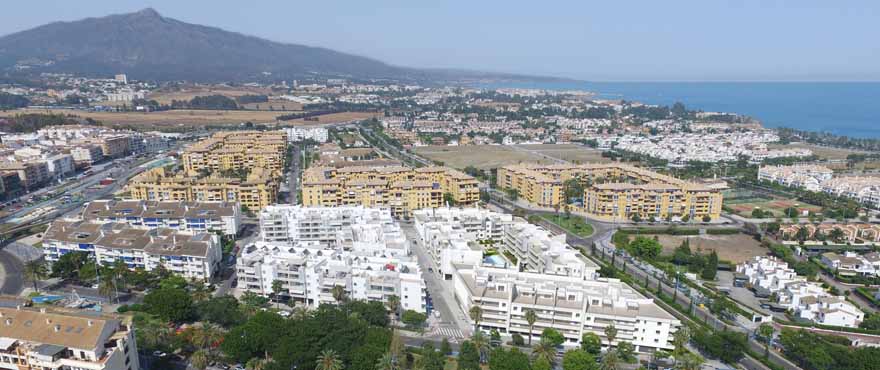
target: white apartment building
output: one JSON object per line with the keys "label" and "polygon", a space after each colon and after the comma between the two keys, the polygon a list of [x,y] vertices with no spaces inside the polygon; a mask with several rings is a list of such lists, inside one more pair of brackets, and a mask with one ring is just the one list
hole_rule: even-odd
{"label": "white apartment building", "polygon": [[838,196],[851,198],[869,207],[876,209],[880,209],[880,177],[866,176],[843,176],[826,181],[821,184],[821,191]]}
{"label": "white apartment building", "polygon": [[842,255],[832,252],[823,253],[821,256],[821,262],[831,269],[836,271],[839,275],[850,276],[858,275],[861,276],[877,276],[880,272],[880,253],[876,252],[872,252],[862,255],[860,255],[854,252],[846,251]]}
{"label": "white apartment building", "polygon": [[91,165],[104,159],[102,147],[95,145],[80,145],[70,149],[70,152],[76,164]]}
{"label": "white apartment building", "polygon": [[202,202],[168,201],[163,202],[140,200],[95,200],[85,205],[81,214],[82,218],[91,222],[104,223],[124,223],[134,227],[151,229],[164,228],[181,231],[200,232],[219,232],[225,235],[232,236],[236,235],[242,227],[240,206],[236,203],[224,202]]}
{"label": "white apartment building", "polygon": [[358,207],[322,207],[306,208],[298,206],[275,205],[267,207],[260,214],[261,240],[245,247],[237,261],[238,288],[266,295],[272,294],[272,283],[280,280],[283,290],[281,294],[297,302],[313,305],[336,302],[332,294],[334,286],[342,286],[350,299],[387,302],[390,296],[399,296],[402,310],[426,311],[426,286],[421,277],[421,269],[415,257],[411,255],[408,241],[399,226],[392,218],[389,210]]}
{"label": "white apartment building", "polygon": [[[464,313],[477,304],[484,312],[479,328],[488,331],[495,329],[501,333],[529,335],[524,315],[527,310],[534,310],[539,318],[531,334],[538,337],[545,328],[551,327],[558,330],[565,336],[567,345],[576,345],[587,331],[605,338],[604,329],[613,324],[619,330],[618,341],[631,341],[638,351],[645,352],[672,348],[672,334],[681,323],[655,304],[618,280],[599,278],[597,266],[565,243],[563,238],[553,236],[546,230],[509,215],[475,208],[422,209],[413,213],[420,246],[428,250],[442,275],[452,280],[456,299]],[[489,249],[497,250],[498,255],[482,256]]]}
{"label": "white apartment building", "polygon": [[539,317],[531,334],[537,338],[545,328],[555,328],[566,338],[565,346],[577,346],[584,333],[593,332],[601,338],[603,345],[608,344],[604,329],[612,324],[619,330],[613,346],[622,341],[632,342],[638,352],[653,352],[660,349],[669,350],[673,348],[672,335],[681,324],[679,320],[619,280],[602,278],[589,280],[581,278],[536,271],[532,272],[486,266],[467,266],[459,265],[453,274],[454,292],[462,310],[468,312],[472,306],[479,305],[483,312],[480,328],[487,331],[494,329],[507,334],[517,333],[526,337],[530,335],[525,313],[533,309]]}
{"label": "white apartment building", "polygon": [[820,191],[822,183],[833,178],[833,171],[825,166],[817,165],[792,165],[790,166],[760,166],[758,173],[758,179],[771,182],[790,187],[803,188],[810,191]]}
{"label": "white apartment building", "polygon": [[792,269],[784,262],[778,260],[774,257],[765,257],[757,256],[752,260],[745,262],[737,266],[737,272],[746,275],[758,294],[762,291],[767,295],[775,293],[779,305],[788,309],[797,317],[823,325],[855,327],[863,320],[864,315],[857,307],[846,301],[844,297],[833,296],[818,283],[806,281],[804,277],[796,275]]}
{"label": "white apartment building", "polygon": [[222,255],[219,236],[211,233],[183,233],[168,229],[144,229],[118,223],[96,223],[77,220],[57,220],[52,223],[44,234],[43,241],[44,256],[47,262],[53,263],[66,253],[83,252],[95,258],[99,265],[109,265],[122,260],[130,269],[141,268],[147,271],[153,271],[161,266],[173,273],[191,279],[209,280],[218,271]]}
{"label": "white apartment building", "polygon": [[504,226],[513,223],[513,217],[508,214],[499,213],[479,208],[447,208],[420,209],[413,212],[414,226],[419,236],[419,244],[428,251],[438,268],[438,272],[448,280],[452,279],[455,264],[474,265],[483,262],[483,246],[494,246],[502,241],[504,234]]}
{"label": "white apartment building", "polygon": [[138,353],[131,318],[115,317],[85,313],[25,308],[0,308],[0,369],[17,370],[21,369],[110,370],[140,370]]}
{"label": "white apartment building", "polygon": [[769,295],[781,291],[789,284],[795,282],[805,281],[805,278],[797,275],[793,269],[789,267],[787,263],[774,257],[755,256],[753,259],[742,263],[736,266],[736,272],[743,274],[748,277],[748,282],[759,295]]}
{"label": "white apartment building", "polygon": [[320,143],[324,143],[328,141],[328,130],[324,127],[287,127],[283,129],[287,132],[288,140],[290,142],[300,142],[306,140],[312,140]]}

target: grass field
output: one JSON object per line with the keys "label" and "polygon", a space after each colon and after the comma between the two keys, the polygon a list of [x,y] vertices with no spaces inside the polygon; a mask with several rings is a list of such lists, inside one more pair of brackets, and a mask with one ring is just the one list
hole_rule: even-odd
{"label": "grass field", "polygon": [[724,204],[740,216],[750,217],[752,212],[756,207],[772,213],[774,217],[790,217],[783,212],[788,208],[796,205],[799,210],[806,210],[812,213],[817,213],[821,212],[822,208],[818,206],[803,203],[793,199],[789,199],[761,194],[746,190],[732,190],[724,192]]}
{"label": "grass field", "polygon": [[522,163],[536,163],[545,164],[556,163],[556,159],[580,163],[608,161],[602,158],[599,151],[574,144],[537,144],[535,145],[520,145],[512,146],[490,145],[450,146],[429,146],[415,147],[414,151],[419,155],[431,160],[440,161],[449,166],[461,169],[471,165],[481,169],[488,169],[501,167],[506,165]]}
{"label": "grass field", "polygon": [[686,239],[690,239],[690,247],[693,253],[701,249],[704,254],[714,250],[718,255],[720,260],[724,260],[736,264],[747,260],[754,256],[764,255],[769,251],[762,247],[759,242],[750,236],[745,234],[733,234],[731,235],[699,235],[689,236],[657,235],[660,243],[663,245],[663,253],[671,255],[678,246]]}
{"label": "grass field", "polygon": [[576,216],[572,215],[570,218],[566,218],[564,214],[558,215],[544,215],[540,216],[547,221],[557,225],[562,228],[580,237],[587,237],[593,234],[594,231],[592,225],[586,222],[583,217]]}

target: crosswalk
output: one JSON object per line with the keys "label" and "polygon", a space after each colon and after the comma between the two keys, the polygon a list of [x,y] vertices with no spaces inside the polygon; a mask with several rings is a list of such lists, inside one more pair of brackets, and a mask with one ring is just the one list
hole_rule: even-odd
{"label": "crosswalk", "polygon": [[457,338],[461,339],[465,338],[461,330],[451,328],[441,327],[437,329],[439,334],[448,338]]}

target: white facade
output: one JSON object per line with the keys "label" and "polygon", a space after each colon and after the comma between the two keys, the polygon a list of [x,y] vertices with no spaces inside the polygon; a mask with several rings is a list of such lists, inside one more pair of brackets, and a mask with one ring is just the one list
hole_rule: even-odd
{"label": "white facade", "polygon": [[815,165],[793,165],[789,166],[763,166],[759,168],[758,175],[758,179],[771,182],[790,187],[803,188],[810,191],[819,191],[823,182],[831,179],[833,175],[833,171],[825,166]]}
{"label": "white facade", "polygon": [[73,252],[83,252],[94,257],[100,265],[111,265],[117,261],[123,261],[130,269],[141,268],[147,271],[153,271],[161,266],[173,273],[191,279],[209,280],[219,269],[222,253],[219,236],[211,233],[182,233],[167,229],[138,229],[125,224],[111,223],[104,224],[69,220],[60,220],[52,222],[44,234],[43,243],[44,256],[47,262],[52,263],[59,260],[62,255]]}
{"label": "white facade", "polygon": [[[672,348],[672,334],[681,323],[655,304],[618,280],[599,278],[597,266],[565,243],[564,239],[553,236],[546,230],[509,215],[476,208],[422,209],[413,213],[420,245],[427,249],[443,274],[452,280],[456,301],[465,313],[477,304],[484,312],[479,328],[487,331],[495,329],[502,333],[529,335],[528,326],[524,318],[526,310],[534,310],[539,318],[531,334],[538,337],[544,328],[553,327],[566,337],[566,345],[577,345],[584,333],[592,332],[604,338],[604,329],[612,323],[619,330],[618,341],[632,342],[638,351],[646,352]],[[483,259],[483,253],[491,248],[499,253]]]}
{"label": "white facade", "polygon": [[100,223],[125,223],[134,227],[150,229],[163,228],[181,231],[200,232],[220,232],[225,235],[232,236],[236,235],[242,226],[240,205],[234,202],[197,202],[171,201],[163,202],[139,200],[95,200],[85,205],[81,215],[83,219]]}
{"label": "white facade", "polygon": [[312,140],[322,144],[328,141],[328,130],[323,127],[287,127],[283,129],[287,132],[289,142],[298,142],[306,140]]}
{"label": "white facade", "polygon": [[341,286],[350,299],[387,302],[390,296],[399,296],[402,310],[426,311],[426,286],[421,277],[421,268],[411,254],[408,241],[397,223],[391,218],[390,211],[359,207],[324,207],[308,208],[276,205],[265,208],[260,215],[261,241],[246,246],[237,261],[238,288],[266,295],[273,294],[272,285],[275,280],[282,283],[282,294],[295,301],[311,305],[337,302],[331,293],[335,286]]}

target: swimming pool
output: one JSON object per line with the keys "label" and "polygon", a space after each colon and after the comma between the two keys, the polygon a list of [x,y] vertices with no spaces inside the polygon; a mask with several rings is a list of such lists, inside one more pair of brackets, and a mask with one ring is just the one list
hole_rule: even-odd
{"label": "swimming pool", "polygon": [[496,267],[505,267],[507,263],[507,261],[500,255],[492,255],[485,257],[483,261],[484,263],[485,264],[490,265]]}

